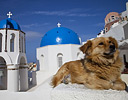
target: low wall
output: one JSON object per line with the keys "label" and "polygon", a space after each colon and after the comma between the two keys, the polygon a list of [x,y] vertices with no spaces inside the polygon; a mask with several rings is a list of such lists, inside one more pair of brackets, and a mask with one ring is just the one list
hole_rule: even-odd
{"label": "low wall", "polygon": [[[10,92],[6,90],[1,90],[0,93],[0,100],[128,100],[128,93],[124,91],[108,90],[96,90],[88,89],[83,85],[74,84],[70,84],[64,85],[66,84],[61,84],[55,88],[52,88],[50,84],[51,80],[51,78],[48,78],[46,81],[39,85],[33,88],[27,92]],[[127,79],[127,76],[126,77]]]}
{"label": "low wall", "polygon": [[96,90],[88,89],[85,87],[83,86],[85,85],[72,84],[64,85],[66,84],[61,84],[55,88],[54,89],[51,94],[51,96],[52,100],[128,100],[128,93],[125,91],[108,90]]}

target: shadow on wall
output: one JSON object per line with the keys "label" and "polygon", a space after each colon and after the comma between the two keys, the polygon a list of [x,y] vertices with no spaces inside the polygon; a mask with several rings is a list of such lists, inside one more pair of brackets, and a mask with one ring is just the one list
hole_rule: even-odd
{"label": "shadow on wall", "polygon": [[34,63],[30,63],[29,66],[28,75],[28,79],[29,89],[37,85],[36,73],[37,69],[37,65]]}
{"label": "shadow on wall", "polygon": [[37,71],[28,71],[28,79],[29,89],[30,89],[35,86],[37,85],[36,72]]}
{"label": "shadow on wall", "polygon": [[41,70],[40,69],[39,65],[40,66],[39,60],[36,61],[37,67],[37,71]]}

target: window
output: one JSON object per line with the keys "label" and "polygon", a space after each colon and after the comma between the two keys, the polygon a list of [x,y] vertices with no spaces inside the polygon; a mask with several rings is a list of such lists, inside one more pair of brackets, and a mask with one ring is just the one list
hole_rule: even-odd
{"label": "window", "polygon": [[44,62],[45,64],[44,59],[44,55],[42,53],[40,60],[40,68],[41,70],[45,70],[45,65]]}
{"label": "window", "polygon": [[0,52],[2,52],[2,34],[0,32]]}
{"label": "window", "polygon": [[108,28],[106,26],[105,31],[105,33],[108,32]]}
{"label": "window", "polygon": [[115,17],[113,16],[111,16],[112,21],[116,20],[115,19]]}
{"label": "window", "polygon": [[12,33],[10,39],[10,52],[14,52],[14,45],[15,35],[16,34]]}
{"label": "window", "polygon": [[58,64],[59,69],[62,65],[63,63],[63,54],[59,53],[57,56]]}

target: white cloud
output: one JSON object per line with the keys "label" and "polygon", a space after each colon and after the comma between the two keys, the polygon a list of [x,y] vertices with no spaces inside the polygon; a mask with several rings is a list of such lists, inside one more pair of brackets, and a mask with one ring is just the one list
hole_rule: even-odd
{"label": "white cloud", "polygon": [[29,28],[37,25],[35,24],[29,24],[27,25],[21,25],[21,27]]}
{"label": "white cloud", "polygon": [[63,11],[35,11],[37,12],[33,12],[33,14],[37,14],[46,15],[51,15],[64,16],[68,14],[69,14],[69,12]]}
{"label": "white cloud", "polygon": [[99,14],[90,14],[86,11],[89,11],[89,8],[88,10],[82,9],[70,9],[72,10],[68,10],[54,11],[36,11],[31,14],[35,14],[46,15],[52,16],[50,15],[54,16],[52,15],[61,16],[71,16],[84,17],[92,16],[96,16]]}
{"label": "white cloud", "polygon": [[66,20],[70,22],[75,22],[76,20],[69,19],[71,20]]}
{"label": "white cloud", "polygon": [[46,23],[40,24],[34,23],[36,24],[32,24],[22,25],[19,26],[26,28],[37,27],[39,27],[49,25],[50,25],[50,23]]}
{"label": "white cloud", "polygon": [[66,16],[72,16],[83,17],[96,16],[99,14],[90,14],[83,13],[79,14],[70,14]]}
{"label": "white cloud", "polygon": [[29,39],[37,38],[41,38],[43,34],[42,34],[38,32],[31,31],[27,31],[25,32],[26,34],[26,38]]}
{"label": "white cloud", "polygon": [[100,23],[94,24],[91,26],[95,26],[102,27],[106,24],[102,22]]}
{"label": "white cloud", "polygon": [[44,10],[31,12],[27,12],[21,13],[17,15],[15,15],[15,17],[20,16],[33,15],[33,14],[36,15],[41,15],[56,16],[66,16],[73,17],[71,16],[78,17],[88,17],[93,16],[91,17],[95,16],[99,16],[99,14],[96,14],[92,13],[91,15],[91,9],[85,9],[77,8],[73,8],[75,9],[64,10],[50,11]]}

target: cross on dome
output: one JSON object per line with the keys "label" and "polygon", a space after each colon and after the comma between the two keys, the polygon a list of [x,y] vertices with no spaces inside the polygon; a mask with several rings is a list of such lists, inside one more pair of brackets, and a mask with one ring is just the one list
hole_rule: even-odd
{"label": "cross on dome", "polygon": [[62,25],[59,23],[56,25],[59,27]]}
{"label": "cross on dome", "polygon": [[8,18],[11,18],[12,13],[10,12],[7,14]]}

